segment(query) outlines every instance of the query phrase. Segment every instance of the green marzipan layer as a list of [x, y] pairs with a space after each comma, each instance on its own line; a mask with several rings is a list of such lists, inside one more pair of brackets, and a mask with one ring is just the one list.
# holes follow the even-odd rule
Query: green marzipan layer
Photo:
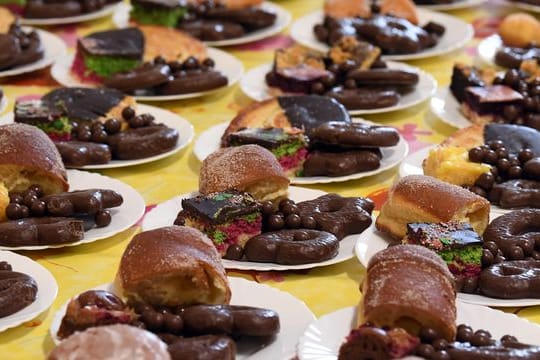
[[450, 263], [459, 258], [463, 263], [468, 264], [480, 264], [482, 255], [482, 245], [472, 245], [454, 249], [444, 250], [438, 253], [446, 263]]
[[132, 70], [140, 64], [140, 59], [128, 59], [120, 57], [114, 56], [101, 56], [84, 54], [84, 59], [85, 65], [88, 70], [96, 74], [101, 77], [106, 78], [120, 72]]
[[176, 27], [180, 19], [184, 17], [186, 10], [185, 8], [179, 7], [171, 10], [167, 9], [157, 8], [149, 9], [139, 4], [134, 4], [132, 10], [130, 14], [130, 18], [141, 24], [150, 25], [159, 25], [167, 27]]

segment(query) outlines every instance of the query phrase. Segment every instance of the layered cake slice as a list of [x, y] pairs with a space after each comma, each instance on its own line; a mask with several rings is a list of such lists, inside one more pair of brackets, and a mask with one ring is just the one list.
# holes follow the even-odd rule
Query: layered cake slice
[[421, 245], [436, 252], [447, 264], [449, 269], [458, 281], [467, 278], [476, 278], [481, 273], [482, 240], [478, 234], [473, 229], [469, 223], [453, 222], [443, 223], [411, 223], [407, 225], [407, 236], [401, 241], [406, 244], [410, 244]]
[[524, 98], [521, 94], [509, 87], [504, 85], [491, 85], [493, 86], [480, 87], [482, 86], [469, 87], [465, 89], [465, 98], [461, 105], [461, 110], [465, 115], [469, 119], [474, 123], [486, 124], [493, 121], [497, 114], [503, 114], [505, 107], [512, 105], [519, 109], [522, 105]]
[[249, 194], [235, 191], [226, 191], [197, 196], [196, 197], [182, 200], [182, 209], [177, 216], [175, 224], [193, 227], [205, 233], [212, 241], [222, 256], [225, 254], [229, 246], [236, 245], [243, 247], [250, 238], [260, 234], [262, 229], [262, 216], [260, 204]]
[[72, 127], [67, 116], [59, 109], [55, 109], [49, 102], [41, 100], [19, 100], [15, 103], [14, 116], [14, 121], [16, 122], [29, 124], [37, 127], [44, 131], [49, 137], [55, 141], [66, 141], [70, 140]]
[[132, 9], [130, 13], [130, 19], [140, 24], [145, 24], [149, 25], [151, 24], [169, 27], [175, 27], [186, 14], [187, 8], [183, 5], [181, 0], [131, 0]]
[[465, 89], [472, 86], [477, 86], [482, 87], [490, 84], [494, 74], [487, 70], [481, 70], [472, 66], [459, 63], [456, 63], [453, 68], [452, 72], [450, 89], [455, 98], [461, 103], [465, 100]]
[[229, 135], [227, 142], [232, 146], [237, 146], [249, 144], [255, 144], [266, 148], [273, 153], [288, 176], [294, 176], [297, 172], [301, 170], [303, 164], [306, 159], [308, 151], [306, 138], [301, 131], [294, 133], [287, 132], [281, 128], [246, 128]]

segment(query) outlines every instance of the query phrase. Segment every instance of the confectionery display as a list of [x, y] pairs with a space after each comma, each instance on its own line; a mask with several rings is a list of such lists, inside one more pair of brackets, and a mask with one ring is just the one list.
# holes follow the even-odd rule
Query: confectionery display
[[440, 37], [445, 33], [446, 29], [440, 24], [433, 22], [429, 22], [420, 26], [414, 3], [409, 0], [383, 0], [374, 5], [369, 0], [359, 1], [355, 4], [345, 1], [338, 1], [326, 0], [325, 5], [325, 17], [322, 24], [317, 24], [313, 30], [317, 39], [322, 42], [332, 46], [346, 36], [353, 36], [360, 40], [366, 41], [380, 48], [383, 54], [405, 54], [416, 53], [436, 45]]
[[[381, 360], [413, 357], [430, 360], [501, 360], [540, 359], [540, 161], [540, 26], [538, 1], [418, 0], [132, 0], [122, 5], [116, 0], [0, 0], [0, 287], [0, 341], [3, 359], [98, 360], [148, 359], [157, 360], [305, 359]], [[34, 24], [47, 25], [47, 31], [26, 26]], [[389, 60], [415, 61], [407, 65]]]
[[103, 31], [90, 34], [78, 40], [77, 51], [71, 69], [72, 74], [83, 83], [102, 85], [120, 90], [126, 93], [138, 95], [170, 95], [200, 92], [227, 86], [228, 78], [214, 69], [215, 63], [206, 53], [206, 49], [202, 43], [183, 32], [177, 30], [151, 25], [144, 26]]
[[35, 126], [43, 131], [54, 141], [66, 167], [81, 167], [87, 165], [105, 164], [113, 160], [129, 160], [146, 158], [168, 152], [176, 147], [180, 135], [177, 130], [158, 123], [159, 119], [148, 113], [137, 113], [135, 100], [119, 91], [111, 89], [71, 88], [59, 88], [48, 93], [38, 100], [20, 100], [15, 103], [14, 121]]
[[334, 98], [350, 110], [371, 109], [390, 107], [395, 105], [399, 102], [401, 95], [413, 91], [419, 80], [417, 72], [388, 68], [386, 63], [380, 59], [381, 49], [366, 42], [357, 40], [351, 36], [346, 36], [335, 42], [330, 50], [325, 54], [306, 49], [298, 45], [285, 49], [277, 50], [275, 56], [272, 69], [266, 76], [266, 83], [272, 88], [284, 93], [302, 93], [323, 95]]
[[170, 27], [175, 27], [182, 30], [203, 41], [217, 41], [238, 38], [249, 34], [255, 31], [267, 28], [273, 25], [277, 15], [260, 7], [262, 0], [240, 1], [213, 0], [205, 1], [190, 0], [183, 3], [179, 1], [159, 0], [137, 0], [132, 2], [132, 9], [130, 13], [130, 20], [139, 24], [152, 24]]

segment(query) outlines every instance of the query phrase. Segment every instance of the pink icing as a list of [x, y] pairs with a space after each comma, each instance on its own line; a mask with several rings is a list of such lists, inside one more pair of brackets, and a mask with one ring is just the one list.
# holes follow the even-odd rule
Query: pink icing
[[283, 156], [278, 160], [284, 171], [289, 171], [287, 170], [298, 168], [306, 159], [308, 152], [306, 148], [302, 148], [294, 154], [292, 155]]
[[78, 51], [77, 51], [71, 68], [72, 74], [76, 76], [82, 83], [93, 84], [100, 84], [103, 79], [94, 73], [87, 73], [87, 69], [85, 65], [83, 55]]
[[229, 245], [231, 245], [239, 243], [242, 236], [244, 241], [248, 239], [261, 233], [262, 223], [262, 218], [260, 215], [255, 221], [249, 222], [244, 219], [237, 219], [229, 225], [222, 225], [217, 227], [216, 230], [220, 231], [226, 234], [226, 238], [224, 242], [220, 244], [215, 244], [215, 245], [219, 252], [223, 254], [225, 252]]

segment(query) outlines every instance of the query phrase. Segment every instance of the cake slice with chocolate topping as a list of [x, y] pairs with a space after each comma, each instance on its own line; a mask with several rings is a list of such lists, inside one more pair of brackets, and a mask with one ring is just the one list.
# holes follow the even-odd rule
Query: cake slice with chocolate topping
[[461, 110], [465, 115], [469, 119], [474, 123], [487, 123], [492, 122], [496, 114], [502, 114], [506, 106], [513, 105], [520, 109], [523, 102], [524, 98], [520, 93], [505, 85], [494, 85], [485, 87], [480, 86], [474, 87], [467, 87], [465, 90], [465, 98], [461, 106]]

